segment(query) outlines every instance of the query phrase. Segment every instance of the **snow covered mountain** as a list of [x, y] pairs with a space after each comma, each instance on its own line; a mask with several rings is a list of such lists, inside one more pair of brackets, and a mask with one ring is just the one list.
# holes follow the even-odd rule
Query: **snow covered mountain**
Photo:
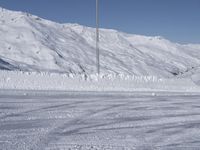
[[[7, 70], [39, 71], [62, 72], [81, 74], [79, 73], [91, 74], [96, 72], [95, 63], [95, 30], [96, 29], [75, 24], [60, 24], [40, 18], [36, 16], [26, 13], [12, 11], [0, 8], [0, 69]], [[100, 34], [101, 73], [120, 73], [134, 75], [155, 75], [161, 77], [169, 77], [189, 75], [199, 70], [200, 66], [200, 45], [191, 45], [193, 44], [184, 45], [173, 43], [161, 37], [148, 37], [123, 33], [115, 30], [101, 29]]]

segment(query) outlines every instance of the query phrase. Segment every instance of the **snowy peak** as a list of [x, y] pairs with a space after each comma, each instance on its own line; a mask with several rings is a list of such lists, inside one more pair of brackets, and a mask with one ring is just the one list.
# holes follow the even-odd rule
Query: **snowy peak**
[[[46, 20], [27, 13], [10, 11], [2, 8], [0, 8], [0, 69], [13, 70], [40, 71], [61, 72], [80, 74], [92, 74], [96, 72], [95, 63], [95, 28], [87, 27], [76, 24], [61, 24]], [[111, 73], [137, 75], [155, 75], [161, 77], [167, 77], [180, 76], [192, 71], [200, 66], [200, 45], [183, 45], [171, 42], [161, 37], [149, 37], [124, 33], [115, 30], [107, 29], [100, 29], [100, 35], [101, 73], [106, 74]]]

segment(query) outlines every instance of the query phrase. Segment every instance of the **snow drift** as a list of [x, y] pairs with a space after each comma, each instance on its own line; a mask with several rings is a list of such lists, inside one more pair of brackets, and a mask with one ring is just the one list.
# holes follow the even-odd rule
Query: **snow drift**
[[[7, 70], [36, 71], [57, 72], [79, 74], [93, 74], [96, 72], [95, 65], [95, 29], [75, 24], [61, 24], [46, 20], [27, 13], [12, 11], [0, 8], [0, 69]], [[161, 37], [149, 37], [137, 35], [126, 34], [115, 30], [101, 29], [100, 34], [101, 73], [104, 74], [128, 74], [128, 75], [168, 77], [181, 76], [185, 74], [191, 75], [193, 71], [199, 68], [200, 64], [200, 45], [191, 45], [193, 44], [184, 45], [173, 43]]]
[[36, 90], [69, 91], [105, 91], [109, 92], [114, 91], [124, 91], [128, 92], [139, 91], [149, 91], [156, 92], [160, 91], [175, 92], [199, 92], [200, 88], [193, 83], [191, 79], [187, 78], [187, 79], [182, 78], [178, 79], [163, 79], [153, 76], [131, 76], [122, 74], [118, 75], [114, 74], [104, 75], [97, 75], [93, 74], [89, 75], [78, 75], [70, 74], [50, 73], [26, 72], [22, 72], [0, 71], [0, 89], [15, 90]]

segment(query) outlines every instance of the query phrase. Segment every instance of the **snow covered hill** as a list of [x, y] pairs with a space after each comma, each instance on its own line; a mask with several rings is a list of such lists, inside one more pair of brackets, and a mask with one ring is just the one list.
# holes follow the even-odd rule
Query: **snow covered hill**
[[[40, 18], [30, 14], [12, 11], [0, 8], [0, 69], [5, 70], [37, 71], [60, 72], [80, 74], [91, 74], [96, 72], [95, 65], [95, 30], [96, 29], [75, 24], [60, 24]], [[115, 30], [101, 29], [100, 34], [101, 73], [106, 74], [111, 73], [135, 75], [139, 75], [165, 77], [169, 77], [190, 75], [199, 71], [200, 65], [200, 45], [191, 45], [193, 44], [184, 45], [173, 43], [161, 37], [149, 37], [137, 35], [126, 34]]]

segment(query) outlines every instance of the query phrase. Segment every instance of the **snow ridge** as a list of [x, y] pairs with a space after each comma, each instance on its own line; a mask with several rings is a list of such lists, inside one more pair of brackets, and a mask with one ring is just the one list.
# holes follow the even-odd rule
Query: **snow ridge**
[[22, 72], [0, 71], [0, 89], [15, 90], [41, 90], [50, 91], [48, 90], [57, 91], [101, 91], [105, 91], [109, 92], [113, 91], [125, 91], [123, 92], [143, 91], [150, 92], [148, 91], [156, 92], [160, 91], [175, 92], [200, 92], [200, 87], [196, 86], [191, 79], [182, 79], [184, 78], [176, 79], [163, 79], [153, 76], [133, 76], [121, 74], [117, 75], [115, 74], [99, 75], [94, 74], [88, 75], [81, 74], [83, 75], [52, 73], [26, 72]]

